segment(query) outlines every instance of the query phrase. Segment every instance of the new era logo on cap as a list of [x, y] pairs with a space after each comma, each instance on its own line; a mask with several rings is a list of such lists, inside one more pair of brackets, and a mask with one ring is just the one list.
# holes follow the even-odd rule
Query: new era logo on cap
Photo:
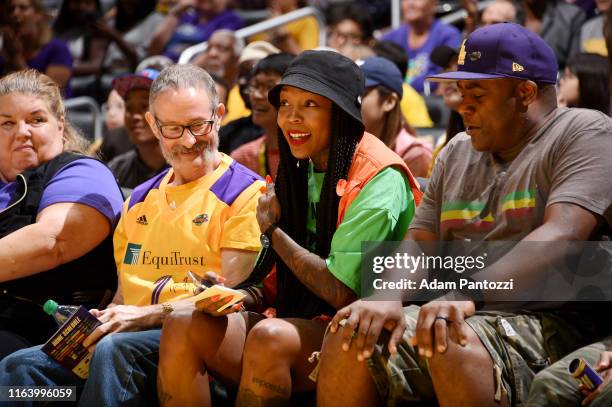
[[523, 26], [513, 23], [500, 23], [480, 28], [469, 35], [462, 45], [458, 57], [458, 71], [448, 72], [428, 77], [431, 81], [484, 80], [488, 79], [511, 78], [530, 80], [537, 83], [556, 84], [558, 65], [554, 52], [543, 39]]

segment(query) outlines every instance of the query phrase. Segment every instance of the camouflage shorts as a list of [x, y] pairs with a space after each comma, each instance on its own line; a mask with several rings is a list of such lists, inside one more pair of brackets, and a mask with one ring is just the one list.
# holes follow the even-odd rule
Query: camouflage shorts
[[[579, 382], [568, 373], [568, 368], [570, 361], [576, 358], [581, 358], [585, 360], [593, 367], [596, 365], [602, 352], [609, 349], [612, 344], [612, 336], [603, 340], [578, 349], [540, 372], [536, 375], [532, 385], [526, 405], [530, 407], [551, 406], [569, 407], [570, 406], [575, 407], [580, 405], [583, 399], [582, 395], [578, 391]], [[607, 386], [603, 393], [590, 405], [593, 407], [612, 406], [612, 386]]]
[[[551, 317], [539, 315], [521, 315], [499, 312], [479, 312], [466, 321], [476, 333], [493, 360], [496, 385], [494, 397], [498, 402], [506, 396], [512, 406], [523, 406], [527, 398], [530, 386], [537, 372], [550, 365], [555, 360], [557, 354], [564, 355], [579, 347], [581, 336], [574, 338], [574, 329]], [[391, 406], [401, 405], [407, 401], [423, 400], [436, 400], [426, 358], [420, 356], [417, 349], [411, 345], [409, 339], [415, 332], [419, 309], [416, 305], [405, 308], [407, 328], [397, 354], [391, 356], [386, 347], [388, 337], [381, 337], [374, 354], [370, 359], [368, 365], [374, 381], [382, 398]], [[554, 332], [562, 332], [563, 341], [557, 341]]]

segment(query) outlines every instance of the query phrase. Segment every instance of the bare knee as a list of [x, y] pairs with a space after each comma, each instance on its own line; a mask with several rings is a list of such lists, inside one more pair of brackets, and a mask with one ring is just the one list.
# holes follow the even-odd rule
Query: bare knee
[[276, 318], [259, 321], [250, 331], [247, 338], [245, 348], [245, 359], [253, 361], [257, 359], [258, 363], [277, 363], [281, 361], [292, 361], [298, 356], [300, 349], [300, 340], [299, 335], [294, 327], [288, 322]]
[[164, 342], [172, 341], [172, 344], [175, 345], [179, 343], [183, 343], [189, 339], [187, 334], [190, 328], [192, 318], [191, 316], [191, 312], [172, 312], [165, 318], [162, 329], [161, 341]]
[[325, 336], [322, 347], [321, 354], [322, 365], [336, 366], [345, 365], [355, 365], [358, 363], [356, 347], [352, 346], [346, 351], [342, 350], [343, 338], [342, 333], [344, 328], [340, 327], [336, 333], [329, 333]]
[[500, 405], [506, 405], [507, 401], [506, 397], [502, 395], [501, 369], [497, 375], [496, 369], [501, 367], [496, 367], [487, 349], [482, 343], [474, 331], [469, 327], [467, 344], [463, 346], [459, 345], [457, 339], [453, 337], [449, 338], [446, 353], [435, 352], [429, 363], [432, 378], [437, 397], [441, 406], [453, 405], [454, 400], [460, 400], [465, 405]]

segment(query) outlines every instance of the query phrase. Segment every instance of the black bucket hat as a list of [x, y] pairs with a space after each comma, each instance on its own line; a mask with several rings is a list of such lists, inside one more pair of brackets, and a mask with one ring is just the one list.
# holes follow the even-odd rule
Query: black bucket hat
[[365, 80], [361, 69], [350, 59], [334, 51], [305, 51], [293, 60], [284, 74], [280, 83], [269, 91], [268, 96], [270, 103], [278, 109], [280, 101], [280, 92], [283, 86], [288, 85], [326, 97], [361, 124], [363, 124], [361, 113], [361, 98], [363, 93]]

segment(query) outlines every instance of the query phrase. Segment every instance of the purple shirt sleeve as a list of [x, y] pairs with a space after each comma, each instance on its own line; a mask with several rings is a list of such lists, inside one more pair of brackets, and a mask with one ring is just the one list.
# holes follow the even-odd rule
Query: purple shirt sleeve
[[120, 216], [123, 202], [123, 198], [116, 181], [110, 170], [103, 164], [93, 159], [84, 158], [71, 162], [57, 172], [44, 189], [39, 208], [39, 212], [52, 204], [66, 202], [80, 203], [91, 207], [97, 210], [108, 219], [112, 226], [116, 226]]
[[213, 32], [220, 29], [236, 30], [243, 27], [244, 23], [242, 19], [238, 14], [231, 10], [226, 10], [205, 23], [200, 23], [200, 16], [193, 10], [189, 10], [180, 16], [179, 23], [175, 31], [166, 46], [165, 55], [176, 61], [177, 61], [181, 53], [187, 46], [205, 41], [207, 41]]
[[28, 66], [44, 73], [48, 67], [52, 65], [58, 65], [67, 67], [72, 71], [73, 63], [73, 59], [67, 46], [64, 42], [58, 39], [52, 39], [31, 59], [28, 62]]
[[[461, 34], [458, 29], [453, 26], [445, 24], [435, 19], [427, 39], [418, 49], [411, 49], [408, 45], [408, 38], [409, 26], [405, 24], [385, 35], [382, 40], [388, 40], [396, 43], [403, 47], [406, 51], [408, 56], [408, 69], [406, 80], [412, 87], [422, 94], [424, 93], [424, 81], [427, 76], [441, 72], [442, 68], [437, 66], [430, 61], [430, 53], [439, 45], [444, 44], [456, 49], [458, 48], [461, 41]], [[437, 86], [437, 83], [430, 83], [430, 88], [433, 92]]]

